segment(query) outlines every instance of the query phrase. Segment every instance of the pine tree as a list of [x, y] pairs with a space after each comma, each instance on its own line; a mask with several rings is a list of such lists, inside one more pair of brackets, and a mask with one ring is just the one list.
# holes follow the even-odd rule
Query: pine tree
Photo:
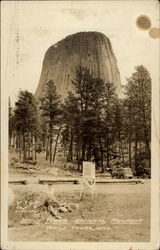
[[[59, 120], [61, 112], [60, 105], [60, 96], [57, 95], [56, 91], [56, 87], [53, 81], [51, 79], [46, 85], [45, 91], [43, 96], [40, 100], [40, 109], [42, 112], [42, 117], [46, 117], [46, 120], [48, 124], [49, 136], [49, 150], [50, 164], [54, 161], [53, 154], [53, 148], [52, 150], [53, 144], [53, 134], [55, 127], [59, 122], [58, 120]], [[54, 156], [55, 158], [55, 155]]]
[[73, 84], [75, 88], [76, 96], [77, 100], [77, 104], [79, 112], [79, 127], [80, 133], [79, 133], [81, 145], [81, 152], [82, 150], [81, 156], [82, 160], [91, 160], [92, 154], [92, 152], [96, 146], [95, 140], [96, 142], [97, 138], [97, 124], [98, 124], [101, 111], [102, 107], [102, 103], [104, 92], [104, 82], [103, 80], [98, 78], [94, 78], [90, 73], [88, 69], [81, 66], [77, 68], [74, 80], [73, 79]]
[[73, 161], [73, 156], [74, 140], [77, 135], [77, 133], [79, 129], [79, 113], [77, 99], [74, 95], [74, 94], [70, 92], [69, 91], [68, 96], [65, 100], [63, 107], [63, 119], [65, 126], [65, 127], [63, 130], [63, 137], [64, 143], [67, 143], [68, 150], [67, 161]]
[[[114, 136], [111, 136], [112, 132], [115, 128], [114, 118], [115, 116], [114, 111], [114, 107], [116, 98], [115, 89], [111, 83], [105, 83], [102, 79], [93, 77], [90, 73], [88, 69], [81, 66], [77, 68], [73, 82], [73, 85], [75, 89], [75, 94], [69, 93], [68, 97], [65, 102], [64, 107], [65, 117], [66, 121], [66, 129], [63, 133], [64, 137], [70, 142], [69, 151], [69, 157], [72, 159], [73, 144], [77, 149], [77, 153], [78, 159], [91, 161], [90, 160], [94, 158], [97, 168], [101, 166], [103, 172], [104, 171], [103, 162], [103, 153], [106, 147], [109, 162], [109, 146]], [[81, 147], [81, 153], [79, 148]]]
[[151, 79], [150, 75], [148, 71], [144, 66], [140, 65], [141, 66], [137, 66], [135, 71], [130, 78], [127, 79], [126, 92], [126, 105], [130, 114], [128, 118], [129, 118], [130, 133], [131, 141], [134, 141], [135, 169], [139, 168], [138, 167], [137, 157], [138, 153], [138, 143], [140, 144], [142, 141], [146, 146], [146, 152], [149, 157], [149, 166], [150, 164], [150, 151], [151, 129]]
[[[101, 131], [102, 130], [101, 149], [101, 158], [104, 156], [102, 156], [104, 148], [106, 152], [107, 168], [109, 168], [109, 162], [111, 157], [112, 145], [114, 143], [115, 139], [115, 134], [116, 118], [116, 114], [117, 96], [115, 90], [116, 90], [115, 86], [111, 83], [107, 82], [106, 84], [105, 82], [105, 94], [103, 102], [103, 118], [101, 123], [102, 125]], [[104, 169], [101, 170], [104, 171]]]
[[16, 135], [17, 141], [17, 148], [19, 151], [19, 155], [21, 159], [21, 151], [23, 154], [23, 163], [27, 158], [31, 158], [31, 151], [33, 151], [33, 137], [35, 138], [36, 137], [37, 125], [37, 111], [36, 102], [34, 98], [33, 94], [26, 90], [24, 91], [20, 91], [18, 96], [18, 100], [15, 104], [14, 116], [15, 122]]

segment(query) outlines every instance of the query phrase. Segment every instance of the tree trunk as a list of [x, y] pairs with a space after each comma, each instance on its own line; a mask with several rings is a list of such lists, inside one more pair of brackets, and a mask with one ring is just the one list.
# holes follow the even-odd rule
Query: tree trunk
[[32, 157], [31, 155], [33, 161], [34, 157], [33, 152], [34, 154], [33, 149], [33, 134], [31, 132], [31, 149], [32, 149], [31, 153]]
[[26, 150], [25, 139], [25, 135], [23, 131], [23, 164], [25, 162], [26, 158]]
[[55, 160], [56, 153], [58, 142], [59, 137], [61, 129], [61, 125], [60, 128], [59, 128], [56, 140], [55, 145], [53, 157], [53, 164]]
[[132, 168], [132, 161], [131, 158], [132, 160], [131, 153], [131, 141], [129, 141], [129, 167]]
[[35, 134], [35, 160], [37, 160], [37, 156], [36, 152], [37, 148], [37, 141], [36, 132]]
[[73, 129], [71, 126], [71, 137], [70, 150], [70, 161], [73, 161], [73, 140], [74, 136]]
[[52, 147], [53, 139], [52, 141], [53, 128], [52, 119], [51, 117], [50, 124], [50, 165], [52, 162]]
[[16, 132], [14, 130], [14, 133], [12, 141], [12, 146], [15, 150], [15, 136]]
[[129, 132], [129, 167], [132, 168], [131, 155], [131, 132]]
[[46, 142], [45, 138], [46, 140], [45, 135], [46, 134], [43, 134], [42, 139], [43, 150], [44, 150], [46, 145], [45, 144], [45, 140]]
[[134, 159], [135, 157], [135, 168], [136, 170], [138, 166], [137, 161], [137, 147], [138, 143], [137, 139], [137, 135], [136, 133], [135, 142], [135, 154]]
[[118, 152], [120, 158], [121, 156], [121, 146], [120, 148], [121, 139], [119, 137], [118, 142]]
[[73, 161], [73, 142], [74, 136], [73, 129], [71, 126], [71, 136], [69, 149], [67, 159], [67, 161]]
[[91, 145], [92, 144], [88, 145], [87, 152], [87, 161], [91, 161]]
[[151, 153], [150, 148], [149, 141], [146, 141], [146, 146], [147, 154], [149, 154], [149, 167], [151, 167]]
[[16, 139], [16, 153], [18, 154], [19, 141], [19, 136], [17, 134]]
[[109, 145], [108, 134], [108, 130], [107, 128], [106, 138], [106, 142], [107, 156], [107, 168], [109, 168]]
[[21, 159], [21, 132], [19, 135], [19, 159]]
[[9, 133], [9, 148], [11, 148], [12, 135], [12, 133]]
[[46, 160], [48, 160], [49, 152], [48, 148], [49, 144], [49, 138], [47, 138], [46, 151]]
[[122, 140], [120, 141], [121, 147], [121, 154], [123, 163], [124, 165], [124, 157], [123, 144]]
[[102, 138], [100, 136], [100, 142], [99, 140], [100, 144], [100, 148], [101, 160], [101, 164], [102, 172], [104, 172], [103, 158], [103, 151], [102, 142]]
[[86, 160], [85, 159], [85, 155], [86, 145], [83, 137], [82, 139], [82, 161]]
[[31, 156], [30, 151], [31, 144], [30, 141], [30, 132], [28, 132], [28, 158], [29, 160]]
[[78, 167], [78, 171], [80, 171], [80, 159], [81, 161], [80, 152], [80, 147], [81, 149], [80, 141], [78, 139], [77, 151], [77, 155]]

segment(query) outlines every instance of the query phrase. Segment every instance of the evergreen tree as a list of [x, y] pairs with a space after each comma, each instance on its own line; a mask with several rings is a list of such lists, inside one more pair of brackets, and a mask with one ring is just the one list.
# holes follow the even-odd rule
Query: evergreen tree
[[149, 166], [150, 164], [150, 151], [151, 129], [151, 79], [150, 75], [148, 71], [144, 66], [140, 65], [135, 68], [136, 69], [135, 71], [130, 78], [127, 79], [126, 92], [126, 100], [125, 100], [127, 109], [130, 113], [128, 122], [130, 127], [130, 133], [131, 141], [134, 141], [135, 169], [137, 169], [138, 165], [137, 159], [138, 149], [138, 143], [140, 144], [142, 142], [146, 145], [146, 149], [145, 150], [149, 157]]
[[75, 145], [74, 144], [74, 140], [76, 137], [78, 133], [79, 129], [79, 113], [77, 99], [74, 95], [74, 94], [70, 92], [69, 91], [68, 96], [65, 100], [63, 107], [63, 121], [65, 125], [64, 129], [63, 130], [63, 138], [64, 144], [66, 144], [67, 149], [68, 147], [67, 161], [72, 161], [73, 159], [73, 150]]
[[[69, 143], [70, 141], [69, 152], [71, 154], [70, 158], [72, 159], [73, 144], [78, 149], [77, 156], [78, 159], [91, 161], [90, 160], [94, 158], [97, 168], [101, 166], [103, 172], [104, 171], [103, 162], [103, 154], [104, 150], [107, 150], [107, 156], [109, 162], [109, 145], [111, 144], [113, 137], [111, 134], [113, 132], [115, 125], [113, 117], [115, 117], [114, 111], [114, 107], [116, 98], [115, 89], [111, 83], [105, 83], [101, 78], [94, 78], [90, 73], [88, 69], [81, 66], [77, 68], [73, 83], [75, 90], [75, 94], [69, 93], [68, 97], [65, 102], [64, 107], [65, 116], [64, 119], [66, 119], [66, 130], [62, 132], [65, 137], [66, 135]], [[81, 147], [81, 153], [79, 148]]]
[[97, 139], [97, 128], [96, 127], [100, 118], [100, 115], [102, 107], [102, 103], [104, 92], [104, 82], [103, 80], [98, 78], [94, 78], [90, 73], [88, 69], [81, 66], [77, 68], [74, 80], [73, 81], [73, 86], [74, 84], [77, 99], [77, 103], [79, 112], [79, 126], [80, 134], [79, 132], [80, 138], [82, 151], [81, 156], [82, 156], [82, 160], [91, 160], [92, 152], [93, 151], [95, 146], [96, 146], [95, 140]]
[[112, 146], [115, 141], [116, 137], [115, 136], [116, 116], [116, 115], [117, 96], [115, 90], [116, 90], [115, 86], [111, 83], [107, 82], [106, 84], [105, 82], [105, 89], [103, 103], [103, 108], [102, 106], [103, 114], [103, 118], [100, 124], [102, 124], [101, 129], [102, 133], [101, 146], [101, 157], [102, 159], [102, 156], [104, 148], [106, 152], [107, 168], [109, 168], [109, 161], [111, 157], [112, 153]]
[[49, 149], [50, 165], [53, 160], [54, 162], [55, 154], [53, 159], [53, 155], [53, 148], [52, 150], [53, 144], [53, 133], [56, 125], [59, 124], [60, 114], [61, 114], [60, 103], [60, 96], [57, 95], [56, 91], [56, 87], [53, 81], [51, 79], [46, 85], [45, 91], [43, 96], [40, 100], [40, 110], [42, 110], [42, 117], [45, 117], [48, 124], [49, 136]]
[[[37, 111], [36, 102], [34, 98], [33, 94], [26, 90], [24, 91], [20, 91], [18, 96], [18, 100], [15, 104], [15, 109], [14, 111], [15, 115], [14, 120], [15, 118], [15, 124], [17, 143], [16, 147], [19, 151], [19, 155], [21, 159], [21, 150], [23, 154], [23, 161], [24, 161], [28, 158], [32, 158], [31, 153], [33, 153], [33, 144], [35, 144], [33, 141], [35, 141], [37, 128]], [[34, 136], [34, 140], [33, 139]]]

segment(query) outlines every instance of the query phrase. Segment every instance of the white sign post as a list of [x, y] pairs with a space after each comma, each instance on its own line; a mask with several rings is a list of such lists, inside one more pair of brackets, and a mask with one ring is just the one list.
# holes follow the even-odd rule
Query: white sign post
[[80, 195], [82, 198], [82, 192], [83, 194], [85, 193], [89, 190], [90, 191], [92, 195], [92, 200], [95, 193], [96, 194], [95, 176], [95, 163], [87, 161], [83, 161], [83, 175], [81, 191]]

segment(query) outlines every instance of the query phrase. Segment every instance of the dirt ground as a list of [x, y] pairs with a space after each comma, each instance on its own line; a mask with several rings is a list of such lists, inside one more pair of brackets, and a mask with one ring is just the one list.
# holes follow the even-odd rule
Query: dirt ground
[[[102, 241], [106, 242], [113, 241], [121, 241], [144, 242], [150, 240], [150, 180], [145, 180], [144, 184], [138, 184], [134, 185], [128, 184], [97, 184], [97, 196], [92, 200], [90, 194], [87, 194], [81, 201], [79, 194], [79, 185], [74, 185], [70, 184], [62, 185], [61, 184], [55, 185], [55, 193], [58, 200], [69, 201], [75, 202], [79, 204], [79, 209], [75, 210], [70, 213], [63, 214], [61, 220], [53, 224], [28, 225], [26, 226], [19, 225], [17, 226], [9, 227], [9, 240], [12, 241]], [[14, 185], [13, 189], [16, 195], [23, 193], [24, 189], [29, 189], [31, 188], [35, 190], [35, 185], [31, 187], [23, 186], [20, 191], [18, 185]], [[37, 190], [43, 190], [37, 184]], [[39, 185], [46, 189], [45, 185]], [[100, 220], [95, 222], [94, 219]], [[67, 220], [64, 224], [64, 219]]]
[[[10, 241], [66, 241], [96, 242], [100, 241], [105, 242], [145, 242], [150, 241], [150, 191], [151, 179], [145, 179], [143, 184], [96, 184], [96, 196], [92, 199], [90, 193], [86, 193], [82, 200], [80, 197], [81, 186], [78, 184], [63, 184], [61, 183], [53, 185], [56, 199], [60, 202], [73, 203], [78, 204], [78, 208], [71, 211], [73, 212], [61, 213], [61, 218], [51, 223], [44, 221], [43, 223], [28, 225], [22, 225], [19, 223], [13, 223], [13, 219], [23, 215], [23, 211], [17, 215], [16, 213], [16, 209], [9, 210], [9, 216], [8, 239]], [[51, 177], [53, 175], [42, 171], [31, 173], [25, 172], [11, 167], [9, 170], [9, 179], [27, 179], [30, 183], [27, 185], [21, 185], [9, 184], [15, 195], [15, 200], [22, 198], [26, 192], [46, 192], [47, 194], [48, 185], [38, 183], [39, 178]]]

